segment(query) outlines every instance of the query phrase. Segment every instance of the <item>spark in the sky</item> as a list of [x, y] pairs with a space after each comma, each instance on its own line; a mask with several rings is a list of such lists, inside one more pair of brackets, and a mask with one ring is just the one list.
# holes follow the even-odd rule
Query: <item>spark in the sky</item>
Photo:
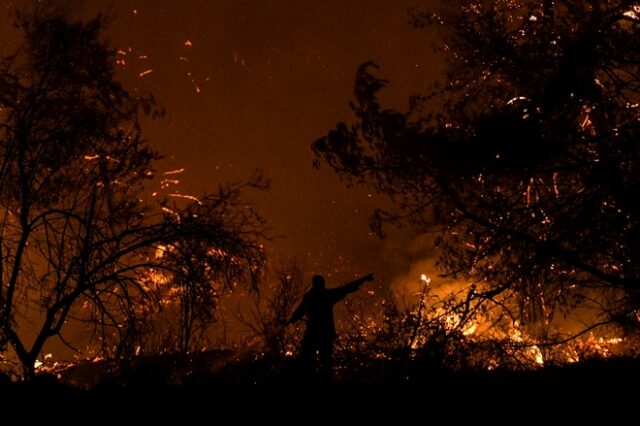
[[144, 71], [140, 73], [139, 72], [139, 77], [141, 78], [150, 74], [153, 73], [153, 69], [148, 69]]

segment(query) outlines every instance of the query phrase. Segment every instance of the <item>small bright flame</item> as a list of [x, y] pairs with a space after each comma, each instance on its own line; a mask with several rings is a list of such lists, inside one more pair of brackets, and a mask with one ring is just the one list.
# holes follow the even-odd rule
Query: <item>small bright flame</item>
[[167, 246], [163, 245], [158, 245], [156, 248], [155, 256], [157, 260], [158, 259], [162, 258], [167, 250]]
[[640, 19], [639, 17], [640, 11], [640, 6], [631, 6], [633, 7], [629, 10], [623, 13], [624, 16], [634, 20], [636, 20]]
[[465, 336], [469, 336], [474, 334], [477, 328], [477, 324], [473, 323], [464, 330], [463, 330], [462, 334]]
[[422, 274], [420, 279], [426, 284], [429, 284], [431, 280], [431, 279], [428, 275], [424, 274]]
[[538, 346], [534, 345], [531, 347], [531, 351], [534, 356], [535, 360], [535, 363], [539, 365], [544, 365], [544, 358], [542, 353]]

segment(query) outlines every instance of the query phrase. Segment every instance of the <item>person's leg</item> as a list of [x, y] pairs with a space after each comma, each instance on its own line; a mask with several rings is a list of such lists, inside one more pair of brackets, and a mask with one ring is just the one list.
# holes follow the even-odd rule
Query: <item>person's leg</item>
[[328, 339], [322, 342], [318, 349], [319, 349], [320, 369], [321, 373], [328, 378], [332, 377], [333, 369], [333, 339]]
[[300, 361], [305, 374], [314, 375], [316, 368], [317, 346], [313, 340], [304, 337], [301, 343]]

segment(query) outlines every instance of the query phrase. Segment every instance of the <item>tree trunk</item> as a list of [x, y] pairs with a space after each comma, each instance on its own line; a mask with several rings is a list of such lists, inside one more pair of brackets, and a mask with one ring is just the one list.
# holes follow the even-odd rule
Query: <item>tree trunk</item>
[[11, 346], [17, 355], [22, 367], [24, 380], [31, 380], [35, 375], [35, 361], [37, 352], [27, 350], [15, 331], [11, 327], [7, 327], [3, 330], [7, 338], [8, 342]]
[[30, 355], [25, 356], [27, 357], [20, 357], [20, 361], [22, 365], [23, 375], [23, 380], [28, 381], [32, 380], [35, 376], [35, 363], [36, 359]]

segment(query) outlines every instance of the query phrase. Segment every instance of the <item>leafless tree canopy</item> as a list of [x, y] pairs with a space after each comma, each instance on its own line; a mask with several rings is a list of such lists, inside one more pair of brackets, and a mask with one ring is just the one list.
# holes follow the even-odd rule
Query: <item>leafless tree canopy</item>
[[[129, 94], [114, 77], [115, 52], [100, 36], [106, 20], [101, 15], [88, 22], [72, 22], [65, 17], [37, 12], [18, 13], [16, 21], [25, 38], [22, 46], [0, 63], [0, 350], [10, 345], [20, 358], [26, 377], [33, 375], [33, 364], [49, 337], [61, 336], [66, 324], [74, 318], [94, 324], [94, 343], [107, 348], [114, 341], [123, 348], [131, 346], [145, 324], [139, 320], [174, 286], [183, 305], [181, 347], [188, 347], [195, 322], [205, 315], [197, 309], [210, 309], [216, 293], [240, 280], [257, 287], [263, 255], [259, 242], [264, 226], [254, 210], [240, 201], [241, 185], [222, 186], [219, 191], [181, 205], [163, 201], [151, 204], [145, 200], [144, 185], [154, 175], [154, 161], [160, 157], [141, 137], [139, 114], [160, 117], [163, 113], [150, 94]], [[26, 316], [37, 329], [35, 341], [26, 340], [19, 325]], [[151, 273], [164, 274], [165, 280], [148, 280]], [[264, 186], [260, 178], [251, 185]], [[166, 256], [157, 254], [161, 246]]]

